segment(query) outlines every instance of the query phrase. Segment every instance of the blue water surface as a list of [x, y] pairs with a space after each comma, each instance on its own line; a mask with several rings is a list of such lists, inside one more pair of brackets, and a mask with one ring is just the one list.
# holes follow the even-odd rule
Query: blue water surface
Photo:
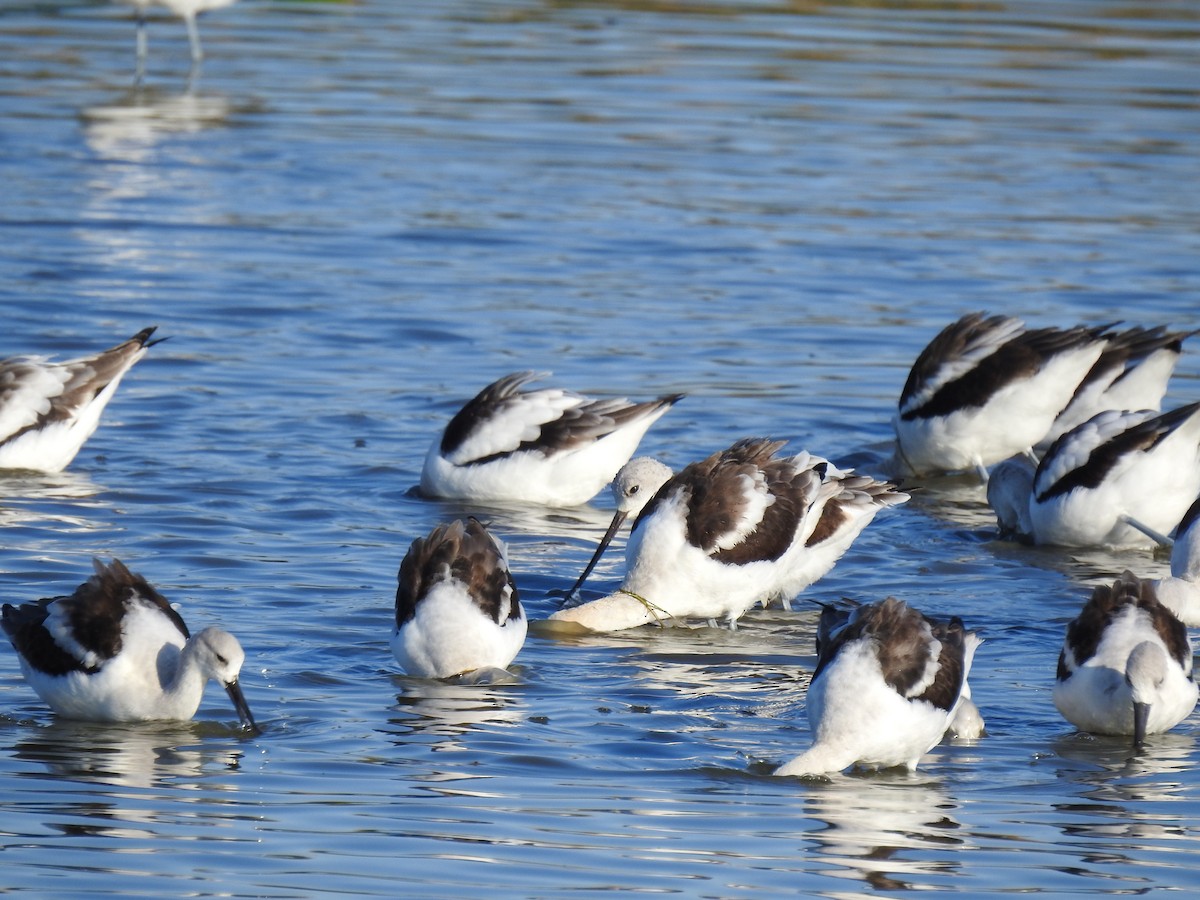
[[[943, 479], [875, 521], [809, 598], [900, 596], [932, 615], [960, 615], [985, 637], [970, 680], [989, 736], [936, 747], [916, 774], [847, 775], [812, 783], [768, 774], [809, 744], [803, 697], [814, 660], [815, 605], [752, 611], [737, 629], [654, 629], [565, 640], [531, 634], [508, 685], [448, 685], [401, 677], [387, 648], [396, 570], [410, 542], [442, 520], [478, 513], [505, 541], [529, 614], [545, 618], [585, 562], [612, 509], [607, 496], [576, 510], [490, 509], [420, 499], [412, 493], [428, 443], [462, 402], [499, 375], [524, 368], [554, 372], [548, 381], [598, 396], [689, 395], [648, 433], [641, 449], [677, 466], [755, 434], [878, 472], [891, 451], [891, 416], [909, 365], [939, 327], [976, 308], [1015, 314], [1038, 326], [1114, 322], [1200, 328], [1200, 4], [1082, 0], [896, 3], [471, 0], [240, 3], [201, 17], [206, 62], [189, 80], [186, 31], [165, 9], [150, 12], [147, 78], [135, 87], [133, 10], [119, 3], [0, 2], [0, 354], [85, 355], [156, 323], [168, 338], [128, 375], [97, 433], [65, 474], [0, 480], [0, 567], [9, 603], [71, 592], [97, 557], [119, 556], [177, 602], [193, 629], [221, 623], [247, 647], [243, 687], [264, 733], [245, 737], [224, 694], [212, 687], [194, 723], [112, 727], [57, 721], [23, 682], [13, 652], [0, 652], [0, 853], [7, 892], [38, 896], [569, 896], [603, 891], [704, 897], [889, 896], [919, 890], [1058, 895], [1196, 891], [1200, 808], [1195, 715], [1135, 755], [1126, 741], [1076, 735], [1049, 697], [1062, 631], [1093, 585], [1128, 567], [1150, 578], [1167, 570], [1152, 554], [1032, 550], [1002, 541], [972, 479]], [[1165, 405], [1200, 400], [1200, 346], [1191, 339]], [[623, 563], [611, 552], [591, 587], [614, 587]]]

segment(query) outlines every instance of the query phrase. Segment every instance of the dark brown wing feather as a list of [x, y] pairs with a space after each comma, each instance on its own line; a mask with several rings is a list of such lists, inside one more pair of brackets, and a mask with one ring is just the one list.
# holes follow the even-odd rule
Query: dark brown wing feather
[[1076, 391], [1078, 395], [1095, 381], [1117, 369], [1123, 369], [1113, 380], [1113, 384], [1117, 384], [1136, 368], [1137, 364], [1160, 350], [1169, 350], [1177, 355], [1181, 354], [1183, 341], [1200, 331], [1168, 331], [1165, 325], [1150, 329], [1135, 327], [1111, 334], [1104, 350]]
[[[16, 607], [6, 603], [3, 608], [3, 626], [14, 646], [33, 666], [52, 675], [64, 674], [70, 671], [94, 671], [121, 651], [123, 636], [123, 619], [135, 597], [155, 606], [168, 617], [186, 639], [190, 635], [182, 618], [166, 599], [141, 576], [133, 573], [116, 558], [107, 567], [96, 560], [96, 574], [79, 586], [72, 595], [45, 599]], [[52, 603], [65, 613], [72, 635], [79, 645], [102, 661], [98, 666], [89, 666], [56, 643], [45, 625]]]
[[[586, 401], [571, 409], [564, 411], [560, 418], [543, 424], [536, 438], [521, 443], [514, 449], [469, 460], [465, 465], [481, 465], [515, 453], [536, 450], [548, 454], [586, 444], [615, 431], [632, 421], [680, 401], [684, 394], [671, 394], [654, 400], [637, 403], [612, 399]], [[456, 413], [444, 430], [440, 446], [443, 455], [454, 454], [482, 424], [503, 413], [505, 408], [515, 402], [525, 384], [540, 376], [537, 372], [525, 371], [508, 375], [486, 387]]]
[[863, 475], [849, 475], [839, 479], [844, 491], [829, 499], [822, 508], [818, 522], [806, 542], [807, 547], [817, 546], [837, 533], [853, 516], [846, 510], [855, 503], [854, 493], [867, 495], [876, 500], [881, 505], [886, 505], [889, 501], [888, 495], [894, 495], [899, 493], [894, 483], [877, 481], [872, 477]]
[[[665, 482], [638, 515], [633, 524], [633, 531], [671, 496], [681, 491], [687, 494], [689, 510], [701, 503], [710, 525], [688, 523], [689, 536], [705, 532], [716, 533], [717, 523], [721, 518], [730, 523], [734, 518], [720, 508], [719, 494], [702, 487], [702, 497], [696, 498], [696, 486], [702, 486], [716, 477], [723, 477], [735, 474], [732, 468], [770, 459], [776, 451], [782, 448], [786, 442], [763, 439], [741, 439], [727, 449], [713, 453], [703, 460], [689, 464]], [[698, 541], [697, 546], [706, 546]]]
[[[906, 420], [942, 416], [961, 409], [979, 407], [1004, 386], [1031, 377], [1054, 355], [1107, 336], [1107, 325], [1093, 328], [1078, 326], [1070, 329], [1047, 328], [1024, 331], [1004, 343], [967, 372], [943, 385], [921, 406], [906, 410], [900, 416]], [[932, 380], [944, 359], [960, 355], [968, 344], [980, 334], [999, 327], [1007, 317], [995, 316], [986, 319], [982, 313], [974, 313], [945, 328], [922, 353], [911, 371], [900, 399], [900, 408], [904, 409], [908, 401]]]
[[829, 499], [823, 507], [816, 526], [806, 542], [806, 546], [811, 547], [818, 545], [832, 536], [851, 518], [845, 507], [849, 501], [834, 497]]
[[536, 448], [551, 452], [568, 449], [593, 442], [618, 430], [627, 424], [665, 407], [669, 407], [683, 398], [684, 394], [672, 394], [648, 401], [636, 403], [629, 403], [623, 400], [593, 400], [565, 411], [559, 419], [545, 424], [538, 439], [521, 445], [516, 452]]
[[459, 520], [436, 527], [428, 537], [414, 540], [399, 569], [395, 608], [397, 628], [411, 620], [421, 599], [438, 583], [448, 580], [456, 580], [464, 584], [469, 594], [486, 614], [498, 624], [520, 617], [521, 611], [518, 591], [496, 542], [478, 520], [471, 518], [465, 523]]
[[[687, 466], [667, 481], [641, 512], [634, 524], [634, 530], [669, 497], [682, 493], [687, 509], [685, 526], [688, 540], [715, 560], [732, 565], [779, 558], [792, 544], [798, 527], [816, 497], [820, 479], [816, 472], [800, 470], [791, 459], [773, 456], [786, 442], [759, 438], [740, 440], [727, 449]], [[764, 511], [760, 522], [736, 545], [722, 549], [719, 545], [724, 537], [738, 529], [749, 509], [742, 476], [751, 478], [762, 477], [774, 501]]]
[[737, 546], [712, 553], [714, 559], [729, 564], [738, 565], [761, 560], [774, 560], [780, 558], [791, 546], [818, 493], [821, 478], [812, 471], [801, 471], [789, 460], [774, 459], [764, 464], [762, 468], [767, 480], [768, 489], [775, 501], [764, 510], [760, 524]]
[[[1067, 627], [1065, 645], [1070, 646], [1076, 669], [1095, 655], [1110, 623], [1126, 606], [1133, 606], [1148, 613], [1155, 630], [1163, 642], [1171, 658], [1189, 670], [1191, 663], [1187, 628], [1174, 614], [1159, 602], [1152, 582], [1139, 579], [1131, 571], [1126, 571], [1111, 585], [1097, 585], [1080, 613]], [[1072, 671], [1068, 666], [1065, 647], [1059, 658], [1057, 676], [1059, 681], [1067, 680]]]
[[899, 406], [903, 409], [911, 398], [931, 383], [945, 362], [962, 356], [968, 346], [980, 336], [999, 327], [1009, 319], [1004, 316], [988, 316], [982, 311], [965, 315], [942, 329], [919, 354], [910, 370], [899, 399]]
[[522, 386], [539, 376], [537, 372], [525, 371], [510, 374], [501, 378], [484, 388], [458, 411], [445, 428], [441, 443], [442, 454], [450, 454], [459, 448], [481, 424], [496, 416], [519, 393]]
[[[1200, 401], [1153, 417], [1133, 426], [1093, 449], [1086, 462], [1069, 471], [1056, 482], [1037, 494], [1037, 501], [1041, 502], [1079, 488], [1088, 489], [1098, 487], [1124, 456], [1131, 453], [1148, 452], [1200, 409]], [[1053, 461], [1063, 443], [1073, 435], [1074, 431], [1069, 431], [1053, 442], [1038, 467], [1038, 475], [1046, 470], [1048, 460]]]
[[[39, 429], [48, 424], [70, 420], [117, 377], [127, 370], [142, 349], [165, 340], [150, 341], [156, 327], [147, 327], [128, 340], [93, 357], [56, 364], [65, 367], [70, 375], [59, 395], [48, 399], [49, 408], [29, 425], [8, 435], [4, 440], [11, 441], [29, 431]], [[26, 360], [14, 359], [0, 363], [0, 406], [6, 402], [38, 365]]]
[[92, 672], [96, 667], [87, 667], [78, 659], [58, 646], [44, 625], [50, 604], [67, 598], [45, 598], [38, 601], [17, 606], [5, 603], [2, 609], [2, 625], [14, 647], [32, 666], [51, 675], [58, 676], [73, 671]]
[[[864, 638], [874, 641], [884, 681], [905, 699], [926, 701], [941, 709], [950, 710], [961, 692], [964, 672], [966, 630], [957, 616], [947, 624], [930, 619], [892, 596], [881, 602], [860, 606], [850, 613], [840, 630], [830, 630], [844, 613], [832, 607], [822, 613], [822, 625], [819, 629], [818, 662], [812, 679], [817, 679], [845, 645]], [[931, 633], [940, 643], [938, 666], [933, 683], [918, 695], [913, 693], [925, 675], [934, 649], [928, 639]]]
[[919, 354], [910, 371], [900, 396], [899, 407], [903, 410], [912, 398], [932, 383], [945, 363], [959, 358], [979, 339], [1012, 321], [1010, 317], [999, 315], [988, 316], [986, 312], [976, 312], [965, 315], [941, 330]]
[[925, 617], [934, 635], [941, 645], [934, 681], [919, 697], [939, 708], [949, 711], [954, 705], [962, 691], [964, 676], [967, 632], [961, 619], [953, 616], [947, 624]]

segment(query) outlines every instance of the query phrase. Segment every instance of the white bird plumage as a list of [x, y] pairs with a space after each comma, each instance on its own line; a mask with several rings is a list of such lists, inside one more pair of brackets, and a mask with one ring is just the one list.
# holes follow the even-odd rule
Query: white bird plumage
[[1188, 627], [1200, 627], [1200, 523], [1200, 496], [1184, 514], [1175, 530], [1170, 560], [1170, 575], [1156, 581], [1155, 588], [1159, 601]]
[[192, 636], [178, 613], [144, 578], [131, 572], [117, 559], [107, 566], [95, 560], [95, 574], [71, 595], [16, 606], [4, 603], [2, 625], [19, 656], [22, 671], [31, 687], [56, 713], [67, 718], [108, 722], [130, 722], [159, 719], [188, 720], [196, 714], [208, 679], [217, 680], [228, 693], [244, 726], [256, 728], [237, 679], [245, 656], [236, 638], [214, 626]]
[[427, 537], [414, 540], [399, 569], [391, 650], [403, 670], [409, 675], [428, 678], [448, 678], [484, 669], [504, 669], [513, 661], [526, 639], [527, 620], [509, 569], [504, 545], [492, 536], [479, 521], [471, 519], [438, 526]]
[[1141, 580], [1127, 571], [1111, 585], [1097, 586], [1078, 617], [1068, 624], [1052, 699], [1062, 715], [1080, 730], [1102, 734], [1132, 735], [1137, 745], [1148, 735], [1169, 730], [1190, 714], [1197, 702], [1197, 685], [1192, 676], [1193, 652], [1186, 628], [1156, 597], [1153, 583]]
[[1028, 452], [1045, 436], [1107, 344], [1106, 327], [1047, 328], [1028, 330], [1020, 319], [977, 312], [965, 316], [943, 329], [917, 357], [902, 391], [894, 424], [897, 439], [895, 467], [898, 473], [918, 475], [976, 469], [986, 480], [988, 467], [1011, 456]]
[[1110, 334], [1104, 350], [1077, 388], [1070, 403], [1056, 418], [1052, 426], [1039, 442], [1039, 449], [1043, 451], [1058, 437], [1101, 412], [1108, 410], [1159, 410], [1171, 376], [1182, 353], [1183, 341], [1195, 335], [1198, 331], [1176, 332], [1168, 331], [1165, 325], [1152, 328], [1134, 327]]
[[586, 503], [607, 485], [633, 454], [648, 428], [684, 395], [675, 394], [636, 404], [623, 399], [593, 399], [559, 388], [520, 390], [525, 384], [547, 373], [519, 372], [497, 380], [464, 405], [429, 448], [423, 467], [420, 489], [425, 496], [462, 499], [481, 503], [516, 502], [566, 508]]
[[1100, 413], [1060, 437], [1048, 450], [1036, 469], [1023, 459], [1009, 460], [994, 468], [987, 495], [1002, 532], [1028, 538], [1035, 543], [1077, 547], [1095, 546], [1140, 547], [1161, 543], [1200, 492], [1200, 402], [1166, 412], [1110, 410]]
[[0, 468], [55, 472], [65, 469], [98, 426], [103, 411], [115, 393], [123, 377], [145, 354], [147, 348], [163, 341], [150, 339], [156, 328], [150, 326], [123, 343], [95, 355], [62, 361], [54, 361], [39, 357], [17, 357], [0, 361]]
[[851, 766], [877, 770], [901, 766], [914, 771], [923, 755], [943, 739], [961, 705], [974, 653], [982, 641], [956, 617], [945, 623], [931, 619], [891, 596], [882, 602], [857, 606], [848, 613], [826, 605], [818, 631], [818, 663], [807, 692], [806, 709], [814, 740], [809, 750], [775, 770], [776, 775], [817, 775], [839, 772]]
[[590, 570], [625, 517], [637, 516], [626, 549], [627, 569], [620, 589], [614, 594], [553, 613], [551, 621], [568, 622], [598, 631], [611, 631], [674, 618], [724, 619], [731, 625], [756, 602], [791, 598], [825, 574], [879, 509], [905, 502], [909, 497], [886, 482], [837, 470], [825, 460], [805, 452], [789, 457], [775, 456], [785, 442], [747, 438], [673, 475], [664, 464], [642, 459], [631, 461], [613, 482], [618, 508], [613, 522], [584, 573]]

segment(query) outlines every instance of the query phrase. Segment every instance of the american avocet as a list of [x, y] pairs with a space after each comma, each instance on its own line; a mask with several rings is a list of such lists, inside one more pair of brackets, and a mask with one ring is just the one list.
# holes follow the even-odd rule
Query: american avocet
[[1192, 677], [1193, 652], [1186, 628], [1156, 597], [1152, 583], [1140, 580], [1127, 570], [1112, 586], [1097, 586], [1079, 616], [1069, 623], [1059, 660], [1053, 700], [1060, 713], [1080, 730], [1102, 734], [1133, 735], [1135, 745], [1142, 743], [1146, 735], [1169, 730], [1190, 714], [1197, 702], [1197, 685]]
[[452, 419], [427, 452], [421, 479], [420, 491], [427, 496], [462, 499], [477, 502], [519, 502], [561, 507], [582, 505], [597, 494], [632, 455], [648, 428], [684, 395], [675, 394], [636, 404], [623, 399], [590, 399], [567, 390], [552, 388], [522, 391], [523, 385], [547, 373], [519, 372], [497, 380], [468, 402]]
[[[964, 674], [961, 692], [946, 733], [960, 739], [973, 740], [986, 734], [986, 725], [981, 713], [973, 701], [969, 682]], [[844, 597], [841, 606], [817, 601], [823, 607], [817, 630], [816, 647], [818, 658], [833, 635], [848, 623], [853, 612], [862, 605]], [[977, 645], [984, 642], [972, 631], [968, 637], [972, 641], [971, 654]]]
[[407, 674], [427, 678], [447, 678], [487, 668], [507, 668], [522, 647], [527, 633], [527, 620], [507, 564], [505, 548], [473, 517], [465, 523], [459, 520], [435, 528], [428, 537], [414, 540], [400, 567], [395, 604], [395, 626], [391, 640], [392, 653]]
[[897, 439], [896, 464], [898, 473], [919, 475], [975, 469], [986, 480], [988, 467], [1015, 454], [1026, 453], [1046, 434], [1106, 345], [1106, 327], [1026, 330], [1023, 322], [1017, 318], [972, 313], [945, 327], [917, 357], [902, 391], [894, 424]]
[[1170, 576], [1158, 580], [1155, 584], [1158, 600], [1170, 610], [1186, 625], [1192, 627], [1200, 627], [1200, 523], [1200, 496], [1183, 515], [1175, 531], [1170, 561]]
[[646, 459], [633, 460], [613, 482], [619, 505], [612, 525], [588, 567], [588, 572], [626, 516], [637, 516], [626, 549], [627, 570], [620, 589], [614, 594], [554, 613], [552, 621], [572, 622], [595, 631], [612, 631], [677, 617], [725, 618], [731, 625], [757, 601], [792, 597], [826, 573], [879, 509], [906, 501], [909, 496], [869, 477], [838, 472], [827, 461], [803, 452], [793, 457], [775, 456], [785, 442], [747, 438], [673, 475], [665, 465]]
[[153, 5], [164, 7], [184, 20], [189, 40], [193, 70], [204, 59], [196, 19], [199, 14], [211, 10], [231, 5], [236, 0], [123, 0], [135, 7], [137, 22], [137, 76], [139, 80], [143, 76], [147, 49], [145, 16], [147, 8]]
[[1159, 410], [1171, 376], [1182, 352], [1182, 342], [1200, 331], [1168, 331], [1164, 325], [1150, 329], [1135, 327], [1110, 334], [1105, 349], [1078, 387], [1069, 405], [1057, 416], [1053, 425], [1039, 443], [1043, 451], [1058, 437], [1104, 410]]
[[114, 558], [107, 566], [95, 560], [95, 574], [70, 595], [19, 605], [3, 604], [2, 625], [19, 656], [21, 668], [32, 689], [58, 714], [67, 718], [108, 722], [129, 722], [158, 719], [187, 720], [196, 715], [207, 680], [214, 679], [226, 689], [243, 724], [252, 730], [256, 727], [237, 680], [245, 655], [237, 640], [227, 632], [211, 626], [192, 637], [179, 613], [145, 579]]
[[776, 769], [776, 775], [815, 775], [841, 771], [853, 765], [874, 770], [902, 766], [914, 771], [923, 755], [940, 742], [956, 716], [976, 648], [982, 641], [956, 617], [947, 623], [933, 620], [891, 596], [882, 602], [858, 606], [843, 618], [835, 609], [819, 631], [818, 662], [807, 692], [806, 707], [814, 742], [806, 752]]
[[[803, 565], [807, 580], [797, 591], [818, 580], [830, 570], [880, 509], [906, 502], [908, 495], [895, 489], [894, 485], [838, 468], [824, 459], [803, 452], [790, 460], [799, 471], [815, 471], [822, 482], [834, 482], [841, 488], [821, 507], [816, 526], [806, 542], [806, 554]], [[594, 554], [566, 598], [568, 603], [576, 601], [582, 586], [625, 520], [632, 515], [635, 519], [673, 474], [669, 468], [655, 459], [641, 457], [632, 460], [620, 469], [611, 486], [617, 509]], [[791, 596], [782, 594], [770, 599], [779, 599], [787, 606]]]
[[1098, 414], [1060, 437], [1049, 449], [1035, 470], [1024, 460], [1016, 459], [997, 465], [987, 495], [1003, 531], [1023, 534], [1036, 543], [1078, 547], [1085, 546], [1137, 547], [1166, 542], [1165, 533], [1174, 528], [1200, 491], [1200, 402], [1167, 412], [1111, 410]]
[[84, 443], [96, 430], [103, 410], [113, 396], [126, 372], [144, 356], [147, 347], [160, 342], [149, 340], [156, 328], [150, 326], [127, 341], [94, 356], [56, 362], [37, 357], [15, 358], [0, 361], [0, 469], [23, 469], [47, 472], [60, 472], [72, 461]]

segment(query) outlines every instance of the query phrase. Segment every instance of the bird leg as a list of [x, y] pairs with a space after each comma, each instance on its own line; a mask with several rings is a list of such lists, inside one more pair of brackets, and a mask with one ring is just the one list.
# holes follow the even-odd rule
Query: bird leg
[[195, 13], [184, 16], [190, 45], [193, 68], [199, 66], [203, 58], [203, 54], [198, 31]]
[[144, 10], [139, 6], [136, 16], [136, 54], [135, 85], [140, 85], [143, 80], [145, 69], [145, 62], [147, 54], [147, 46], [146, 23]]
[[1173, 539], [1151, 527], [1125, 514], [1121, 514], [1118, 520], [1142, 533], [1164, 547], [1171, 547], [1174, 543]]

